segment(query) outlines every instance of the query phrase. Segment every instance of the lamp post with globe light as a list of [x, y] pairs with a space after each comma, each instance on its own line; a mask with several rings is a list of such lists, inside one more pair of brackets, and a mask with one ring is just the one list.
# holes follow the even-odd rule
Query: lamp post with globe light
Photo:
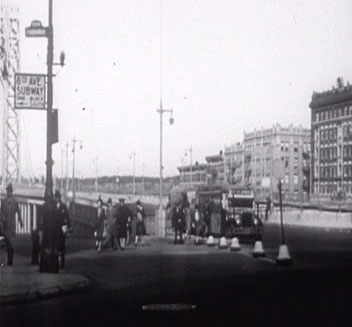
[[160, 170], [159, 191], [159, 210], [162, 211], [163, 209], [163, 203], [162, 205], [163, 197], [163, 114], [166, 113], [170, 113], [169, 124], [173, 125], [174, 121], [173, 114], [173, 109], [163, 109], [162, 105], [162, 101], [160, 101], [160, 107], [161, 108], [156, 111], [160, 114], [160, 168], [159, 166]]
[[80, 144], [80, 149], [84, 148], [83, 147], [82, 144], [82, 140], [77, 140], [74, 136], [74, 138], [72, 141], [72, 152], [73, 156], [72, 163], [72, 203], [75, 203], [76, 194], [75, 185], [75, 161], [76, 143], [79, 142]]
[[54, 143], [53, 132], [54, 132], [53, 119], [53, 66], [56, 65], [64, 66], [65, 58], [64, 52], [60, 52], [60, 63], [54, 63], [53, 59], [54, 57], [54, 44], [53, 15], [53, 1], [49, 0], [48, 17], [48, 26], [46, 27], [42, 26], [41, 22], [37, 20], [32, 21], [30, 26], [25, 29], [25, 33], [26, 37], [44, 37], [48, 38], [47, 55], [47, 116], [46, 159], [46, 171], [45, 192], [45, 196], [48, 200], [53, 198], [53, 182], [52, 169], [54, 162], [52, 159], [52, 144]]

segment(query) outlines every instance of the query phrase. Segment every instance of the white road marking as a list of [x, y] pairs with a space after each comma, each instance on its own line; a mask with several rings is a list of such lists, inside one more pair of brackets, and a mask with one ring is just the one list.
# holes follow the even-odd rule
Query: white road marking
[[170, 255], [168, 254], [179, 255], [186, 255], [203, 254], [207, 254], [211, 252], [205, 251], [182, 251], [174, 252], [168, 251], [170, 252], [161, 252], [161, 254], [165, 254]]

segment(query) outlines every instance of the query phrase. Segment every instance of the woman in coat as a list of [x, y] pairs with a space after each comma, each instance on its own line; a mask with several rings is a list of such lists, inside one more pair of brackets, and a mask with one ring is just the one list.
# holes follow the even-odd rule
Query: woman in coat
[[195, 244], [200, 244], [200, 241], [204, 234], [205, 228], [205, 224], [202, 218], [201, 217], [198, 205], [196, 205], [195, 210], [194, 216], [195, 232], [196, 237], [195, 240]]
[[98, 204], [96, 220], [95, 231], [96, 243], [98, 252], [101, 252], [104, 241], [104, 229], [106, 217], [105, 212], [102, 201], [98, 200]]
[[137, 244], [140, 239], [142, 247], [144, 245], [143, 236], [147, 235], [146, 234], [145, 219], [145, 213], [144, 208], [139, 199], [136, 203], [137, 206], [136, 211], [136, 229], [135, 246], [139, 245]]

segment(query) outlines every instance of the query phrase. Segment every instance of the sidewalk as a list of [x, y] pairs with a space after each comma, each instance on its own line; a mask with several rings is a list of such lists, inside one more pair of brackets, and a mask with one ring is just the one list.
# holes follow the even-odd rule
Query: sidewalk
[[30, 265], [30, 259], [26, 257], [15, 254], [14, 263], [12, 267], [6, 265], [6, 252], [4, 249], [0, 249], [0, 306], [8, 305], [36, 300], [39, 300], [61, 295], [65, 293], [69, 293], [88, 289], [91, 285], [90, 281], [86, 278], [77, 274], [71, 274], [61, 271], [57, 274], [53, 273], [39, 273], [39, 266]]

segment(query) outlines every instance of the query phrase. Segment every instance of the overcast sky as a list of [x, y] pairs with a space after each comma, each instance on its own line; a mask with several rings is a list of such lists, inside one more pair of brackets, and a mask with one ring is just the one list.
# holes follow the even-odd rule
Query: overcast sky
[[[309, 102], [313, 91], [321, 91], [331, 88], [339, 75], [352, 82], [352, 1], [321, 0], [303, 1], [163, 0], [163, 103], [165, 108], [173, 108], [175, 122], [173, 126], [168, 125], [168, 115], [164, 114], [164, 175], [175, 175], [187, 148], [193, 147], [193, 161], [204, 162], [206, 155], [218, 153], [225, 145], [243, 140], [243, 131], [271, 127], [274, 123], [310, 126]], [[159, 176], [159, 117], [156, 111], [160, 104], [160, 0], [54, 0], [54, 44], [56, 61], [62, 49], [66, 54], [66, 64], [64, 68], [55, 67], [54, 92], [54, 107], [59, 108], [60, 130], [60, 143], [54, 146], [54, 174], [61, 175], [61, 152], [66, 142], [75, 136], [83, 141], [83, 149], [77, 152], [77, 176], [95, 176], [94, 156], [98, 156], [98, 174], [133, 174], [133, 163], [130, 154], [136, 151], [136, 174], [141, 175], [144, 162], [144, 174]], [[46, 38], [25, 38], [24, 29], [36, 18], [47, 24], [48, 0], [18, 0], [21, 12], [21, 72], [46, 73]], [[25, 111], [22, 116], [23, 173], [39, 175], [45, 173], [45, 112]]]

